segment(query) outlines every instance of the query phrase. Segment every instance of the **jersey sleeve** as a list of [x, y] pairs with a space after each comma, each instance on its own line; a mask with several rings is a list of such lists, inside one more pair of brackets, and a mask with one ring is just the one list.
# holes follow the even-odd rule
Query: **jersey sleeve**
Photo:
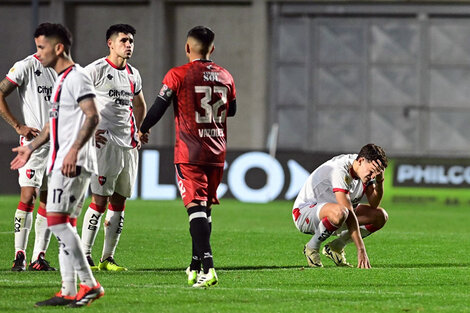
[[230, 92], [228, 96], [228, 101], [230, 102], [236, 99], [236, 89], [234, 81], [232, 76], [229, 74], [230, 75], [231, 85]]
[[84, 68], [85, 71], [89, 76], [94, 86], [96, 85], [98, 76], [97, 69], [97, 68], [94, 63], [92, 63], [88, 65]]
[[135, 75], [135, 90], [134, 95], [138, 95], [142, 90], [142, 79], [140, 73], [137, 69], [133, 68], [133, 69], [135, 72], [134, 77]]
[[87, 72], [83, 71], [84, 72], [77, 71], [76, 75], [74, 75], [73, 79], [69, 82], [73, 97], [78, 103], [84, 99], [91, 97], [95, 97], [95, 92], [93, 84], [91, 79]]
[[350, 190], [350, 186], [348, 183], [349, 179], [350, 181], [349, 175], [346, 170], [340, 169], [333, 169], [331, 173], [331, 180], [332, 184], [333, 192], [342, 192], [348, 194], [349, 194]]
[[167, 73], [164, 78], [162, 83], [168, 87], [168, 89], [169, 89], [175, 92], [179, 89], [180, 86], [182, 81], [180, 75], [178, 75], [178, 71], [174, 68], [167, 72]]
[[27, 76], [28, 71], [31, 67], [30, 63], [23, 60], [15, 63], [6, 76], [7, 79], [14, 84], [18, 86], [20, 86], [24, 84]]

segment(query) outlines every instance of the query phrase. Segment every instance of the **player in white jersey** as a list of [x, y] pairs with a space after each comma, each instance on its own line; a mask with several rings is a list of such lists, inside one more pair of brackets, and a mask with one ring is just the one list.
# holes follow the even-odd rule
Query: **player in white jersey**
[[[322, 253], [335, 262], [337, 266], [351, 266], [346, 260], [344, 252], [344, 246], [353, 240], [357, 248], [359, 268], [370, 268], [370, 264], [362, 238], [367, 236], [383, 227], [387, 221], [388, 216], [385, 210], [379, 207], [383, 194], [384, 171], [388, 163], [384, 150], [378, 146], [371, 143], [361, 148], [359, 154], [347, 154], [337, 156], [319, 166], [309, 177], [296, 198], [292, 213], [294, 222], [299, 231], [314, 235], [304, 248], [304, 253], [310, 267], [322, 267], [319, 250], [322, 243], [333, 234], [340, 236], [335, 240], [324, 246]], [[365, 193], [369, 204], [359, 204]]]
[[[126, 24], [117, 24], [109, 27], [106, 33], [106, 38], [109, 49], [109, 55], [99, 59], [84, 68], [89, 72], [96, 91], [96, 102], [100, 113], [101, 119], [96, 132], [98, 167], [98, 174], [91, 177], [92, 201], [84, 217], [82, 229], [82, 245], [90, 265], [93, 269], [113, 271], [124, 271], [128, 269], [117, 264], [114, 259], [115, 252], [124, 224], [125, 200], [131, 196], [137, 173], [139, 140], [138, 135], [138, 128], [145, 116], [146, 106], [142, 90], [142, 81], [138, 70], [126, 62], [133, 54], [135, 29], [131, 26]], [[95, 266], [91, 255], [94, 242], [101, 223], [101, 217], [109, 205], [104, 224], [104, 243], [99, 265]]]
[[[27, 145], [47, 123], [52, 87], [57, 76], [52, 69], [43, 67], [35, 55], [31, 55], [15, 63], [6, 76], [4, 80], [0, 82], [0, 114], [5, 121], [11, 125], [20, 136], [20, 145]], [[29, 235], [32, 225], [35, 202], [39, 195], [40, 201], [35, 223], [35, 243], [31, 261], [28, 268], [32, 270], [45, 271], [55, 270], [45, 259], [45, 254], [51, 238], [51, 232], [47, 226], [46, 212], [47, 188], [47, 178], [45, 174], [49, 145], [45, 145], [33, 153], [28, 163], [18, 170], [19, 174], [19, 184], [21, 188], [20, 200], [14, 218], [15, 244], [15, 259], [12, 267], [13, 271], [26, 271], [26, 251]], [[11, 113], [5, 98], [16, 88], [18, 92], [24, 119], [24, 125]]]
[[[59, 74], [52, 90], [52, 103], [49, 115], [49, 123], [29, 145], [12, 149], [19, 153], [10, 165], [13, 170], [25, 164], [33, 151], [50, 140], [51, 147], [48, 158], [48, 181], [49, 191], [48, 195], [47, 216], [48, 225], [59, 242], [59, 259], [62, 282], [62, 289], [52, 298], [36, 303], [36, 306], [59, 306], [80, 307], [88, 304], [104, 295], [104, 290], [94, 277], [84, 254], [76, 228], [77, 217], [80, 213], [92, 173], [96, 172], [96, 158], [93, 135], [99, 120], [99, 114], [94, 101], [94, 89], [90, 78], [84, 69], [74, 63], [70, 55], [71, 41], [71, 34], [65, 27], [59, 24], [43, 23], [35, 30], [36, 54], [44, 67], [52, 67]], [[81, 283], [78, 293], [76, 278], [77, 274]]]

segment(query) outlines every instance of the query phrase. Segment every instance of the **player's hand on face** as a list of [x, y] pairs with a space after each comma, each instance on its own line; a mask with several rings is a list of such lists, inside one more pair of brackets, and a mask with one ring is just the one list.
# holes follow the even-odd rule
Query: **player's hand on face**
[[371, 162], [373, 166], [374, 174], [375, 178], [378, 178], [380, 181], [383, 177], [383, 175], [385, 168], [381, 162], [380, 160], [375, 160]]
[[27, 146], [19, 146], [17, 147], [12, 149], [13, 152], [17, 152], [17, 154], [15, 158], [11, 161], [10, 166], [11, 170], [16, 170], [22, 167], [26, 164], [29, 159], [32, 152], [32, 150]]
[[39, 135], [40, 132], [41, 131], [35, 128], [29, 127], [25, 125], [22, 125], [17, 129], [17, 133], [22, 136], [26, 138], [29, 141], [33, 140], [35, 137]]
[[64, 159], [63, 162], [61, 170], [62, 174], [67, 177], [74, 177], [77, 175], [76, 171], [76, 167], [77, 157], [78, 151], [77, 151], [72, 148], [67, 154]]
[[371, 268], [371, 266], [366, 252], [364, 251], [359, 250], [358, 253], [358, 268], [369, 269]]
[[107, 138], [102, 135], [108, 131], [103, 129], [98, 129], [95, 133], [95, 138], [96, 146], [97, 148], [101, 148], [101, 146], [104, 146], [107, 142]]

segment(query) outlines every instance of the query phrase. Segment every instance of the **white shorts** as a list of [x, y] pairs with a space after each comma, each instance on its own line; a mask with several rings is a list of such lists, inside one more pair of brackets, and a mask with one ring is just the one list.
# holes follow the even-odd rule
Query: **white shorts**
[[109, 142], [100, 148], [96, 148], [98, 167], [98, 175], [93, 174], [91, 180], [91, 189], [93, 194], [104, 196], [112, 196], [114, 192], [115, 192], [127, 198], [131, 197], [134, 184], [136, 179], [138, 163], [138, 153], [137, 149], [124, 148], [112, 143], [108, 141]]
[[[294, 222], [298, 230], [304, 233], [309, 234], [314, 234], [316, 231], [320, 222], [320, 212], [323, 206], [327, 204], [326, 202], [321, 203], [306, 205], [300, 208], [294, 208], [292, 213]], [[348, 229], [345, 221], [332, 235], [339, 235], [342, 231]]]
[[35, 151], [33, 153], [28, 161], [22, 168], [18, 169], [19, 176], [18, 180], [20, 187], [30, 187], [41, 188], [41, 191], [47, 190], [47, 177], [45, 174], [47, 166], [47, 160], [49, 151], [49, 147], [48, 145], [44, 147], [41, 147]]
[[83, 205], [86, 192], [89, 186], [91, 174], [82, 170], [79, 176], [71, 178], [67, 177], [62, 174], [60, 169], [51, 171], [48, 177], [48, 186], [49, 186], [46, 211], [48, 212], [61, 213], [67, 213], [71, 218], [75, 218], [79, 216]]
[[321, 209], [326, 203], [314, 203], [308, 204], [300, 208], [294, 208], [292, 212], [294, 223], [298, 230], [303, 233], [310, 234], [314, 234], [320, 222], [319, 214]]

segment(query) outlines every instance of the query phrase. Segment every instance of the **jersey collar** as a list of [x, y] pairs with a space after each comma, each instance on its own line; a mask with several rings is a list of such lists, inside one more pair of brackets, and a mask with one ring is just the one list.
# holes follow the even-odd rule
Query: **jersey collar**
[[112, 67], [119, 70], [123, 70], [127, 67], [126, 66], [122, 67], [119, 67], [112, 62], [112, 61], [107, 58], [105, 58], [106, 62]]

